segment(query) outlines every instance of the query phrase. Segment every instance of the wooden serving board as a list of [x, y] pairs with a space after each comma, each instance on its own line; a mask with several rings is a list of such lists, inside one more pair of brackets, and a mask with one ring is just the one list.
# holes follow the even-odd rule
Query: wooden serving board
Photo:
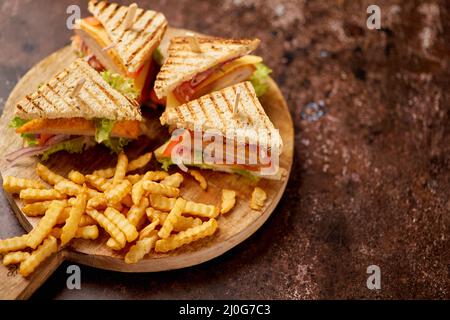
[[[243, 177], [203, 170], [202, 174], [207, 178], [209, 185], [205, 193], [194, 180], [184, 173], [185, 181], [181, 189], [183, 198], [220, 206], [222, 188], [237, 190], [237, 204], [233, 211], [226, 215], [218, 217], [219, 229], [213, 236], [183, 247], [167, 254], [151, 254], [137, 264], [128, 265], [123, 261], [124, 252], [116, 252], [108, 248], [105, 244], [108, 236], [102, 235], [97, 241], [77, 240], [48, 259], [27, 279], [21, 277], [14, 268], [7, 268], [0, 264], [0, 299], [24, 299], [29, 297], [52, 273], [64, 260], [99, 268], [124, 272], [155, 272], [187, 267], [202, 263], [221, 255], [243, 241], [255, 232], [269, 217], [274, 210], [285, 190], [293, 159], [293, 123], [285, 101], [275, 82], [271, 80], [269, 92], [261, 99], [264, 108], [283, 138], [284, 148], [279, 164], [288, 173], [282, 181], [261, 180], [256, 184], [267, 192], [268, 198], [262, 212], [249, 209], [249, 200], [255, 184]], [[76, 57], [71, 48], [66, 47], [49, 56], [32, 68], [19, 82], [12, 92], [5, 106], [0, 122], [0, 147], [4, 155], [21, 147], [22, 140], [8, 125], [13, 116], [14, 106], [20, 98], [36, 90], [39, 84], [48, 80], [73, 61]], [[101, 146], [90, 149], [79, 156], [60, 153], [52, 156], [46, 165], [59, 174], [66, 176], [70, 170], [75, 169], [85, 173], [98, 169], [114, 166], [117, 158]], [[146, 110], [145, 113], [150, 130], [146, 136], [126, 148], [130, 160], [143, 152], [152, 151], [168, 139], [167, 129], [160, 126], [158, 121], [161, 111]], [[37, 178], [34, 168], [39, 158], [30, 158], [11, 167], [4, 160], [0, 160], [0, 171], [2, 178], [9, 175], [30, 178]], [[5, 193], [19, 221], [26, 231], [30, 231], [39, 219], [26, 217], [21, 211], [22, 204], [20, 200]], [[185, 30], [169, 29], [161, 46], [164, 54], [168, 41], [174, 34], [184, 34]], [[152, 164], [148, 169], [159, 169], [157, 162], [152, 159]]]

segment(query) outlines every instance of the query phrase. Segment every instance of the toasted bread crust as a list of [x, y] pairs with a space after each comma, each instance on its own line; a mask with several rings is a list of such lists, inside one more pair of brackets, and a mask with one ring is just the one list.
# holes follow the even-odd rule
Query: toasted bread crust
[[191, 48], [187, 37], [174, 37], [170, 43], [168, 51], [168, 57], [157, 76], [155, 83], [155, 93], [160, 99], [165, 97], [179, 85], [184, 82], [190, 80], [197, 74], [207, 70], [219, 64], [248, 54], [257, 48], [260, 42], [260, 39], [229, 39], [205, 37], [197, 37], [202, 53], [194, 53]]
[[[177, 107], [167, 109], [163, 114], [160, 119], [162, 125], [168, 125], [172, 127], [187, 129], [191, 131], [200, 130], [212, 130], [217, 131], [224, 137], [228, 139], [233, 139], [238, 143], [244, 143], [266, 145], [269, 147], [277, 147], [280, 153], [282, 148], [282, 140], [280, 134], [274, 127], [258, 99], [251, 83], [247, 81], [221, 90], [213, 92], [200, 98]], [[238, 92], [240, 93], [240, 98], [236, 114], [233, 114], [234, 103]], [[268, 135], [262, 142], [258, 131], [263, 131]], [[233, 133], [233, 137], [228, 136]]]
[[115, 3], [110, 3], [106, 1], [91, 0], [88, 5], [88, 10], [102, 23], [111, 41], [117, 45], [111, 50], [115, 50], [129, 73], [135, 73], [140, 69], [151, 56], [153, 52], [158, 46], [168, 26], [168, 22], [163, 14], [152, 10], [144, 10], [140, 8], [136, 11], [135, 21], [131, 29], [125, 30], [124, 22], [128, 10], [128, 6], [121, 6]]
[[[83, 59], [78, 59], [67, 68], [41, 87], [35, 92], [27, 96], [16, 105], [15, 115], [27, 119], [35, 119], [44, 118], [48, 119], [69, 118], [83, 118], [87, 119], [102, 118], [113, 120], [136, 120], [141, 121], [142, 117], [139, 104], [135, 101], [123, 95], [119, 92], [113, 89], [101, 76], [98, 72], [93, 69]], [[86, 80], [80, 91], [75, 97], [72, 97], [73, 90], [81, 79]]]

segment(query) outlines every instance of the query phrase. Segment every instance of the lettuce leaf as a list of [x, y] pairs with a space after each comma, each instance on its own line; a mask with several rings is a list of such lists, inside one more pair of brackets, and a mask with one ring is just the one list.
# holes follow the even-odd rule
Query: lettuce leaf
[[110, 139], [110, 136], [115, 123], [115, 121], [114, 120], [104, 119], [96, 119], [95, 122], [96, 129], [95, 136], [95, 140], [97, 143], [101, 143], [105, 141]]
[[116, 90], [120, 92], [127, 97], [133, 99], [137, 99], [139, 96], [139, 91], [135, 88], [133, 79], [126, 78], [119, 74], [109, 71], [104, 71], [100, 73], [105, 81], [110, 85]]
[[255, 65], [256, 69], [252, 76], [250, 80], [253, 86], [258, 97], [262, 96], [267, 92], [268, 88], [268, 80], [269, 76], [272, 72], [272, 70], [262, 63], [259, 63]]
[[43, 153], [41, 157], [42, 161], [47, 161], [51, 155], [60, 151], [66, 151], [70, 153], [80, 153], [84, 151], [84, 150], [86, 146], [86, 149], [90, 146], [91, 142], [90, 140], [85, 138], [86, 137], [78, 137], [80, 138], [73, 139], [59, 143], [55, 145], [51, 148], [47, 150]]
[[31, 120], [26, 120], [16, 116], [11, 121], [9, 125], [10, 128], [12, 128], [16, 129], [21, 127], [25, 124]]
[[97, 143], [102, 144], [109, 148], [113, 153], [120, 153], [124, 147], [129, 143], [129, 140], [124, 138], [115, 138], [111, 137], [111, 133], [114, 126], [115, 122], [114, 120], [104, 119], [95, 119], [96, 130], [95, 135], [95, 140]]
[[153, 53], [153, 59], [158, 65], [162, 66], [164, 61], [164, 57], [161, 51], [158, 46]]
[[126, 145], [131, 141], [125, 138], [110, 138], [110, 139], [103, 141], [102, 144], [109, 148], [111, 151], [112, 152], [117, 154], [121, 152]]
[[[34, 146], [38, 145], [38, 142], [36, 138], [35, 134], [33, 134], [25, 133], [20, 136], [24, 139], [26, 146]], [[10, 128], [18, 129], [28, 122], [31, 121], [15, 116], [11, 121], [9, 125]]]

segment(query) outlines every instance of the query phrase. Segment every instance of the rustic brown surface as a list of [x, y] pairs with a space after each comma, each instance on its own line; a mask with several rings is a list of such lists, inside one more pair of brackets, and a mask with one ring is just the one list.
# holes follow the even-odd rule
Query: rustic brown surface
[[[382, 31], [372, 31], [365, 28], [366, 7], [374, 1], [290, 1], [224, 0], [220, 5], [213, 1], [167, 0], [154, 5], [166, 14], [172, 25], [224, 36], [257, 36], [263, 40], [259, 51], [274, 70], [274, 75], [284, 92], [297, 126], [295, 166], [285, 196], [271, 218], [253, 237], [222, 257], [194, 268], [166, 273], [125, 275], [82, 267], [82, 291], [68, 291], [65, 286], [67, 265], [63, 265], [34, 297], [39, 298], [273, 298], [289, 299], [310, 298], [450, 298], [449, 264], [450, 258], [450, 194], [449, 95], [450, 9], [447, 1], [377, 1], [382, 11]], [[22, 0], [3, 0], [0, 5], [0, 97], [5, 100], [20, 76], [41, 59], [67, 43], [70, 32], [64, 28], [66, 4], [78, 1]], [[3, 197], [1, 203], [0, 238], [20, 233], [21, 229]], [[302, 120], [301, 111], [307, 103], [324, 100], [328, 113], [317, 122]], [[380, 265], [382, 273], [382, 290], [373, 292], [366, 288], [366, 267], [372, 264]]]

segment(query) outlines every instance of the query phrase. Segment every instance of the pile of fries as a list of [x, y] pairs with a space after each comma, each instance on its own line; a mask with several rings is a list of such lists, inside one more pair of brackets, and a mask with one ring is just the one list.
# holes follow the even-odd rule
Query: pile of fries
[[[236, 202], [236, 191], [223, 189], [221, 208], [211, 205], [190, 201], [180, 197], [180, 187], [184, 179], [180, 172], [170, 175], [164, 171], [148, 171], [144, 174], [132, 174], [136, 171], [145, 168], [152, 158], [152, 153], [147, 153], [130, 162], [125, 153], [120, 153], [116, 167], [96, 171], [87, 175], [72, 170], [66, 178], [53, 172], [41, 163], [37, 164], [36, 170], [38, 175], [43, 181], [12, 177], [6, 177], [3, 184], [5, 191], [18, 195], [24, 203], [22, 210], [27, 216], [42, 217], [31, 232], [22, 236], [0, 241], [0, 254], [4, 254], [3, 265], [20, 264], [19, 273], [25, 277], [31, 274], [45, 259], [77, 238], [94, 240], [99, 237], [99, 227], [109, 235], [106, 245], [113, 250], [124, 252], [125, 263], [137, 263], [153, 250], [159, 253], [169, 252], [182, 246], [214, 234], [218, 228], [217, 219], [220, 213], [224, 214], [232, 210]], [[257, 210], [261, 210], [265, 195], [261, 188], [252, 197], [251, 207]], [[197, 170], [190, 174], [199, 182], [202, 189], [207, 189], [207, 181]], [[256, 194], [258, 205], [254, 204]]]

